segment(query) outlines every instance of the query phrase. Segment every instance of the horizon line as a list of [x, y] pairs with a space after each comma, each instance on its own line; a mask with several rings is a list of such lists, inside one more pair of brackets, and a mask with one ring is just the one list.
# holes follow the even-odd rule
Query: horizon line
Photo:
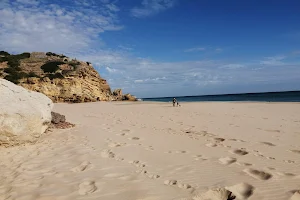
[[145, 98], [139, 97], [142, 99], [156, 99], [160, 98], [158, 99], [171, 98], [175, 98], [173, 97], [177, 98], [192, 97], [200, 97], [217, 96], [221, 96], [238, 95], [255, 94], [260, 94], [277, 93], [281, 93], [296, 92], [300, 92], [300, 90], [290, 90], [286, 91], [278, 91], [262, 92], [255, 92], [239, 93], [231, 93], [225, 94], [227, 93], [221, 94], [217, 94], [201, 95], [196, 95], [180, 96], [176, 96], [160, 97], [149, 97]]

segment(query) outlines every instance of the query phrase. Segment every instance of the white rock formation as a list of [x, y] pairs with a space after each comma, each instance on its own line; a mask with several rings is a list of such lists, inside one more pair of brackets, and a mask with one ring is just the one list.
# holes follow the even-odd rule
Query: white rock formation
[[45, 131], [48, 127], [51, 122], [51, 111], [53, 107], [53, 102], [48, 97], [43, 94], [27, 90], [20, 86], [18, 86], [4, 79], [0, 79], [0, 145], [6, 145], [10, 146], [18, 143], [35, 142]]

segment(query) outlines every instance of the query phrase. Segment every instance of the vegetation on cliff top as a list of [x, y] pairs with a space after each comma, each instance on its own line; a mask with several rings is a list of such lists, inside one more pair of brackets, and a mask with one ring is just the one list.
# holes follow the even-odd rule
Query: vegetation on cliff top
[[49, 56], [53, 56], [63, 58], [67, 57], [66, 56], [62, 54], [63, 55], [60, 55], [55, 53], [49, 52], [47, 52], [46, 55]]
[[[25, 53], [14, 55], [9, 54], [9, 53], [4, 51], [0, 51], [0, 63], [5, 62], [7, 62], [8, 67], [3, 70], [3, 73], [1, 70], [0, 75], [2, 76], [5, 72], [6, 74], [4, 78], [4, 79], [8, 80], [16, 84], [19, 84], [20, 79], [24, 78], [33, 77], [41, 77], [32, 72], [26, 73], [21, 70], [20, 65], [20, 60], [30, 58], [31, 53]], [[64, 78], [64, 77], [61, 73], [57, 72], [59, 69], [59, 65], [66, 64], [68, 64], [73, 67], [73, 70], [77, 70], [76, 69], [80, 64], [80, 62], [72, 60], [73, 61], [50, 61], [41, 66], [41, 68], [46, 75], [45, 76], [52, 80], [56, 78]], [[46, 55], [49, 56], [53, 56], [63, 60], [67, 56], [63, 55], [59, 55], [51, 52], [47, 52]]]
[[54, 61], [52, 62], [48, 62], [41, 66], [41, 68], [44, 72], [45, 73], [55, 73], [58, 69], [59, 71], [59, 65], [66, 64], [65, 62], [58, 61]]
[[0, 54], [0, 62], [7, 62], [8, 68], [5, 68], [3, 71], [8, 74], [3, 78], [10, 81], [16, 84], [19, 83], [19, 79], [30, 76], [29, 75], [29, 74], [22, 72], [20, 67], [20, 60], [25, 59], [30, 57], [30, 53], [24, 53], [15, 55], [11, 55], [8, 53], [4, 51], [1, 51]]

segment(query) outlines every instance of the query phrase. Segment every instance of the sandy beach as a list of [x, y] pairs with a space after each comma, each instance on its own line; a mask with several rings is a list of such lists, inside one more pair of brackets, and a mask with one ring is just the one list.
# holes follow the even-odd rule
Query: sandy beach
[[227, 102], [183, 103], [181, 107], [172, 107], [172, 103], [138, 102], [98, 102], [96, 103], [70, 104], [55, 104], [54, 110], [65, 115], [68, 121], [76, 124], [74, 128], [63, 130], [55, 130], [48, 132], [34, 145], [19, 146], [0, 149], [0, 200], [90, 200], [94, 199], [109, 200], [195, 200], [205, 199], [201, 195], [212, 188], [225, 188], [232, 192], [239, 199], [262, 200], [288, 200], [296, 189], [300, 191], [300, 103], [251, 103]]

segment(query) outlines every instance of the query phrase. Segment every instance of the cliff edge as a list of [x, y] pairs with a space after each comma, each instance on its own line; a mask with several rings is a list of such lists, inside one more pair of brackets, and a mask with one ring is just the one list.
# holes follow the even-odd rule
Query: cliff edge
[[129, 94], [122, 95], [122, 89], [118, 89], [113, 92], [105, 79], [102, 78], [96, 70], [95, 70], [90, 62], [85, 62], [70, 58], [64, 55], [60, 55], [50, 52], [46, 53], [42, 52], [24, 53], [15, 55], [11, 55], [5, 51], [0, 51], [0, 78], [3, 78], [30, 90], [42, 93], [49, 97], [54, 102], [71, 102], [76, 103], [85, 102], [106, 101], [125, 100], [136, 101], [136, 97]]

